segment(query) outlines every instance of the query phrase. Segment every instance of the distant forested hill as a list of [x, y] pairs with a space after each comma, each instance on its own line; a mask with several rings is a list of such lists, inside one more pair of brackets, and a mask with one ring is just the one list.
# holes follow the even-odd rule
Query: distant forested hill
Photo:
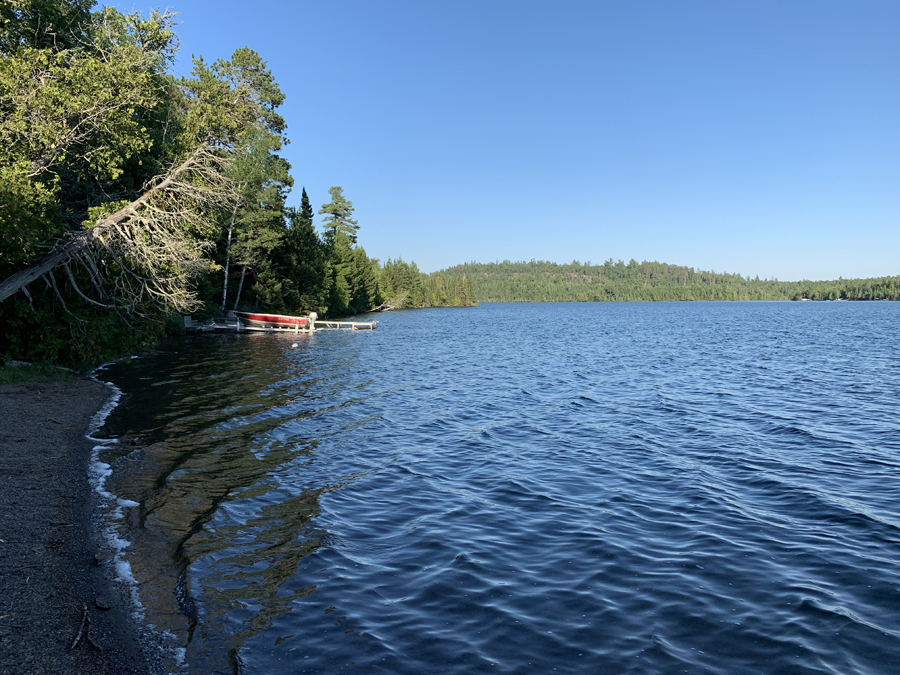
[[801, 281], [791, 282], [745, 277], [739, 274], [721, 273], [656, 262], [616, 261], [611, 259], [601, 264], [580, 263], [560, 264], [545, 261], [484, 263], [467, 263], [436, 272], [445, 277], [459, 277], [470, 280], [477, 300], [481, 302], [610, 301], [741, 300], [886, 300], [900, 300], [900, 276], [865, 279], [840, 279], [832, 281]]

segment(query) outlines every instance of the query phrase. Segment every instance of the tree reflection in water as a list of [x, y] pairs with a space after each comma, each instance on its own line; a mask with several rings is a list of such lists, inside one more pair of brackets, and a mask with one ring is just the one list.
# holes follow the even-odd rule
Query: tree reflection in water
[[[112, 447], [104, 461], [114, 462], [114, 474], [106, 486], [118, 496], [141, 504], [129, 512], [122, 526], [122, 536], [131, 542], [126, 555], [138, 584], [146, 620], [176, 648], [186, 648], [187, 661], [196, 672], [230, 672], [237, 668], [238, 651], [245, 642], [314, 589], [314, 585], [289, 589], [300, 559], [320, 548], [324, 533], [314, 528], [320, 494], [338, 485], [316, 485], [313, 466], [317, 439], [296, 433], [325, 409], [347, 404], [334, 399], [334, 382], [320, 377], [310, 349], [315, 336], [290, 337], [300, 345], [294, 350], [272, 336], [252, 336], [242, 339], [207, 337], [180, 343], [173, 354], [112, 366], [107, 374], [128, 394], [106, 423], [103, 434], [127, 441]], [[127, 442], [135, 438], [137, 451]]]

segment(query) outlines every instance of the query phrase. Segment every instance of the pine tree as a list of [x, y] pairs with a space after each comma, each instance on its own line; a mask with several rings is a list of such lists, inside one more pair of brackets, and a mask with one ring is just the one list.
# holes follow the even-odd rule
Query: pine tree
[[314, 227], [312, 210], [304, 187], [299, 210], [288, 210], [289, 227], [276, 254], [281, 262], [282, 275], [285, 279], [284, 299], [288, 312], [298, 314], [314, 311], [324, 315], [327, 308], [330, 276], [330, 268], [325, 247]]
[[280, 243], [286, 231], [284, 219], [285, 211], [284, 202], [285, 194], [294, 181], [289, 174], [290, 165], [273, 151], [280, 147], [279, 137], [260, 126], [246, 134], [236, 153], [230, 172], [237, 185], [240, 197], [233, 221], [236, 235], [229, 252], [235, 264], [241, 266], [241, 276], [233, 307], [237, 309], [247, 273], [255, 268], [258, 272], [264, 262], [268, 263], [271, 253]]
[[311, 226], [313, 221], [313, 212], [305, 187], [303, 187], [302, 192], [300, 213], [298, 213], [298, 217]]
[[351, 244], [356, 244], [359, 227], [357, 221], [350, 218], [354, 210], [352, 203], [344, 197], [341, 186], [335, 186], [328, 189], [332, 198], [331, 202], [322, 206], [319, 214], [324, 215], [323, 224], [326, 240], [331, 245], [334, 241], [337, 233], [342, 233], [347, 236]]
[[353, 269], [353, 252], [348, 236], [342, 232], [333, 232], [331, 241], [327, 244], [330, 267], [330, 280], [327, 311], [331, 315], [338, 315], [347, 313], [353, 300], [353, 291], [351, 281]]

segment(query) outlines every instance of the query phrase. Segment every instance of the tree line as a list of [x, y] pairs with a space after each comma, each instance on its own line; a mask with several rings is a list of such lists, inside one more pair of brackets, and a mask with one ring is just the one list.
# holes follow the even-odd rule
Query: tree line
[[478, 302], [611, 301], [761, 300], [900, 300], [900, 276], [865, 279], [841, 279], [830, 281], [783, 281], [708, 271], [656, 262], [616, 261], [610, 259], [601, 264], [575, 262], [560, 264], [546, 261], [478, 263], [473, 262], [448, 268], [438, 274], [464, 277], [471, 282]]
[[358, 241], [360, 225], [341, 186], [333, 186], [317, 210], [302, 187], [299, 208], [286, 204], [295, 183], [292, 166], [279, 154], [289, 137], [279, 110], [285, 97], [261, 55], [246, 46], [211, 64], [198, 56], [188, 77], [171, 72], [178, 44], [171, 12], [126, 13], [85, 0], [0, 0], [0, 358], [83, 365], [149, 348], [162, 334], [180, 328], [182, 313], [205, 319], [232, 309], [337, 316], [382, 309], [473, 305], [478, 301], [523, 301], [900, 299], [900, 277], [855, 280], [778, 282], [654, 262], [554, 263], [538, 261], [459, 265], [428, 275], [400, 257], [382, 262], [369, 257]]
[[427, 275], [420, 272], [414, 262], [408, 264], [400, 258], [393, 260], [389, 258], [381, 269], [381, 281], [387, 301], [392, 307], [399, 309], [433, 307], [465, 307], [477, 304], [476, 296], [472, 280], [465, 273], [437, 272]]
[[[398, 259], [383, 266], [358, 244], [353, 205], [337, 185], [317, 213], [303, 188], [299, 209], [285, 203], [295, 183], [290, 164], [278, 154], [288, 139], [285, 122], [278, 111], [285, 97], [264, 60], [252, 48], [238, 48], [230, 58], [211, 62], [195, 57], [191, 74], [183, 78], [171, 72], [178, 43], [172, 12], [126, 13], [85, 0], [3, 0], [0, 4], [0, 326], [0, 357], [81, 365], [146, 348], [189, 313], [205, 318], [235, 308], [294, 314], [316, 311], [324, 317], [363, 312], [378, 306], [415, 307], [473, 303], [473, 290], [448, 277], [430, 278]], [[322, 216], [322, 231], [313, 224], [315, 215]]]

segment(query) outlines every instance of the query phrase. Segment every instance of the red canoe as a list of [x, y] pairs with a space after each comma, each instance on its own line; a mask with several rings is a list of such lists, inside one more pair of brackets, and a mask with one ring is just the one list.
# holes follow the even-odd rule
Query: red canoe
[[235, 311], [234, 315], [244, 326], [260, 328], [308, 329], [309, 317], [300, 317], [272, 314], [266, 314]]

